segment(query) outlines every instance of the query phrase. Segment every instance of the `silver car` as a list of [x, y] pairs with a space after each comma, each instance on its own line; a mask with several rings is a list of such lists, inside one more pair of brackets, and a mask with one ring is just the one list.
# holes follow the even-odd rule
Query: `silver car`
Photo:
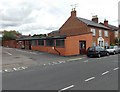
[[106, 49], [109, 53], [116, 54], [120, 51], [119, 50], [118, 46], [111, 46], [107, 49]]

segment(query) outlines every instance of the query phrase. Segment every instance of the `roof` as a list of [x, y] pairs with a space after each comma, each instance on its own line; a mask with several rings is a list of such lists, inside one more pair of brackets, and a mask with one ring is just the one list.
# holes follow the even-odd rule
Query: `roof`
[[112, 29], [112, 31], [117, 31], [118, 29], [119, 28], [113, 25], [108, 24], [108, 27]]
[[90, 20], [78, 17], [77, 17], [79, 20], [83, 22], [89, 26], [92, 26], [101, 28], [105, 29], [109, 29], [109, 28], [101, 24], [94, 22]]
[[19, 41], [28, 40], [28, 41], [31, 40], [42, 40], [55, 39], [65, 39], [67, 37], [65, 36], [55, 36], [53, 37], [25, 37], [17, 39], [15, 39]]
[[47, 34], [50, 35], [59, 35], [60, 30], [59, 32], [59, 30], [54, 30], [56, 31], [53, 31]]

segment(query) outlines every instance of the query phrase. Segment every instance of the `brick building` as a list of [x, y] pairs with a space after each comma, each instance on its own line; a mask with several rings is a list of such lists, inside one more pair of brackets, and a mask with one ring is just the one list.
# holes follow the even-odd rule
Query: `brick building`
[[117, 27], [108, 23], [108, 19], [107, 21], [105, 18], [104, 23], [99, 23], [109, 28], [110, 29], [109, 34], [110, 32], [110, 45], [115, 45], [116, 43], [116, 39], [117, 41], [120, 37], [119, 34], [120, 36], [119, 27]]
[[50, 36], [46, 37], [31, 37], [27, 38], [17, 39], [19, 43], [19, 41], [23, 41], [23, 42], [26, 48], [27, 45], [29, 47], [26, 49], [39, 50], [37, 51], [42, 51], [50, 53], [58, 54], [64, 56], [77, 55], [81, 54], [85, 54], [87, 49], [93, 45], [93, 46], [97, 46], [98, 45], [102, 47], [107, 46], [111, 45], [110, 44], [109, 28], [103, 25], [98, 23], [98, 17], [96, 16], [93, 17], [92, 20], [88, 20], [83, 18], [77, 17], [77, 13], [75, 9], [73, 9], [70, 16], [65, 23], [61, 26], [59, 30], [55, 31], [52, 32], [48, 34]]

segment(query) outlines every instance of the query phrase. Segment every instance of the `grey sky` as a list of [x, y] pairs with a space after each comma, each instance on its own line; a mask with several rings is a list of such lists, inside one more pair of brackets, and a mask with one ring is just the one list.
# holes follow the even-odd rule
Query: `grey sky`
[[75, 0], [77, 1], [73, 0], [0, 0], [0, 30], [6, 29], [7, 30], [15, 30], [19, 31], [23, 34], [33, 34], [48, 33], [54, 30], [56, 30], [60, 28], [61, 26], [67, 19], [70, 15], [71, 9], [71, 4], [77, 4], [77, 9], [76, 7], [77, 12], [77, 16], [91, 20], [93, 14], [94, 15], [98, 15], [99, 19], [99, 22], [103, 22], [105, 18], [106, 19], [110, 21], [108, 22], [113, 25], [118, 25], [118, 1], [120, 0]]

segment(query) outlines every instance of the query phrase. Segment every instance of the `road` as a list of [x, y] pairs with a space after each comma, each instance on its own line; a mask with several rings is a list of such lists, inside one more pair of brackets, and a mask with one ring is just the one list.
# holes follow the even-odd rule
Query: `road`
[[[118, 55], [112, 55], [108, 56], [99, 58], [86, 58], [88, 57], [81, 58], [75, 57], [77, 58], [72, 59], [69, 57], [64, 57], [63, 61], [59, 60], [61, 61], [57, 63], [51, 63], [45, 64], [41, 66], [37, 65], [26, 69], [21, 71], [17, 71], [5, 73], [2, 74], [2, 84], [3, 90], [57, 90], [60, 92], [64, 91], [65, 90], [118, 90], [118, 72], [119, 68], [118, 63]], [[30, 56], [26, 53], [25, 52], [26, 56]], [[22, 53], [22, 54], [24, 53], [20, 52], [18, 53]]]

